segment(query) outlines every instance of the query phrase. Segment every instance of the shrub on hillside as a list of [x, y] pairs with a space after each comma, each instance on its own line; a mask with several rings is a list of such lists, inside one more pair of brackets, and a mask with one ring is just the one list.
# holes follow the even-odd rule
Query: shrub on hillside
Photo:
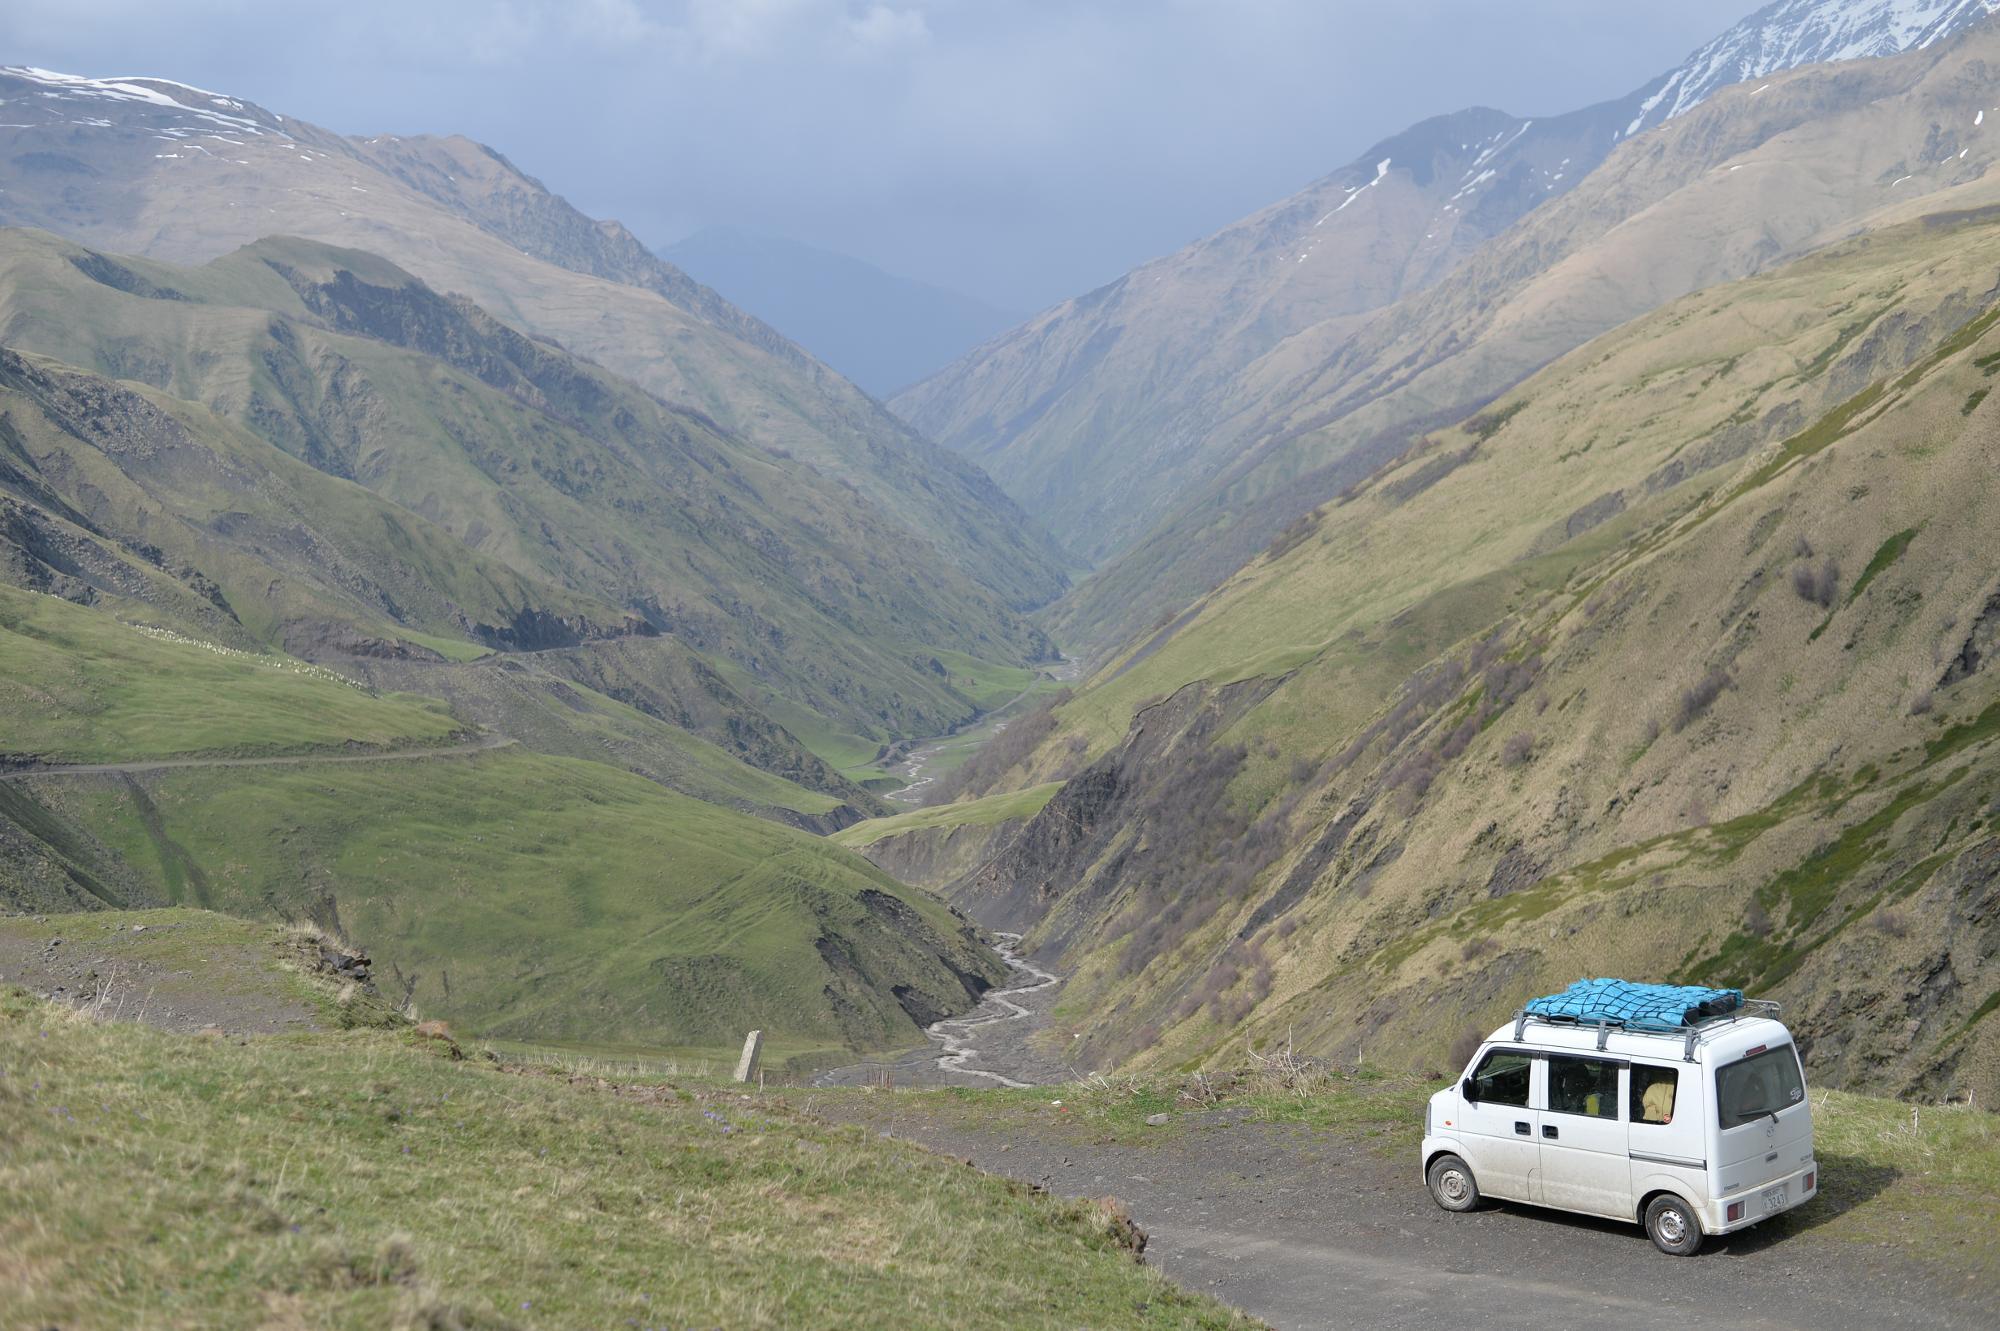
[[1484, 1040], [1485, 1032], [1476, 1026], [1468, 1026], [1462, 1030], [1452, 1043], [1448, 1055], [1450, 1066], [1454, 1073], [1466, 1068]]
[[1745, 912], [1744, 923], [1746, 931], [1754, 938], [1761, 939], [1768, 937], [1773, 931], [1773, 923], [1766, 909], [1761, 902], [1753, 899]]
[[1524, 397], [1502, 407], [1477, 414], [1467, 419], [1464, 424], [1465, 431], [1483, 442], [1498, 432], [1510, 420], [1529, 404]]
[[1535, 745], [1535, 735], [1528, 731], [1520, 731], [1509, 737], [1502, 747], [1501, 758], [1502, 764], [1510, 768], [1522, 766], [1532, 758]]
[[1870, 923], [1878, 932], [1897, 939], [1907, 937], [1910, 931], [1910, 925], [1906, 916], [1901, 912], [1885, 906], [1877, 909], [1871, 917]]
[[[1141, 796], [1129, 825], [1141, 829], [1137, 846], [1125, 855], [1122, 874], [1144, 885], [1109, 931], [1127, 938], [1118, 960], [1119, 975], [1129, 976], [1181, 948], [1191, 934], [1219, 912], [1245, 901], [1261, 874], [1283, 854], [1290, 842], [1286, 827], [1304, 793], [1296, 790], [1262, 808], [1254, 817], [1228, 800], [1229, 788], [1248, 754], [1243, 744], [1217, 746], [1175, 767]], [[1240, 956], [1233, 959], [1240, 968], [1249, 968]]]
[[1840, 578], [1839, 564], [1831, 555], [1816, 567], [1808, 561], [1802, 561], [1793, 567], [1791, 576], [1793, 588], [1798, 597], [1830, 610], [1837, 598]]
[[1319, 525], [1323, 515], [1321, 510], [1315, 509], [1297, 518], [1284, 529], [1266, 550], [1267, 560], [1277, 560], [1310, 537]]
[[1733, 686], [1734, 681], [1728, 673], [1719, 667], [1711, 667], [1699, 682], [1682, 692], [1673, 726], [1676, 732], [1683, 730], [1706, 713], [1725, 690]]

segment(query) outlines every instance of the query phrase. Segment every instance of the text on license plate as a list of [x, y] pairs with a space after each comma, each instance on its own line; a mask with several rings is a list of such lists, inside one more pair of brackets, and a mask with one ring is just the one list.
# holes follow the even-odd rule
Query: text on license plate
[[1763, 1207], [1767, 1213], [1787, 1206], [1788, 1190], [1785, 1185], [1763, 1190], [1762, 1197]]

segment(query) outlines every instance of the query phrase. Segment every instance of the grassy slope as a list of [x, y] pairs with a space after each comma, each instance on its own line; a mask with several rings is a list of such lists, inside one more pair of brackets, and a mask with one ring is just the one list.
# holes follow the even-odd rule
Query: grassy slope
[[[1600, 969], [1748, 981], [1789, 1000], [1830, 1078], [1869, 1086], [1989, 1087], [2000, 1072], [1983, 1002], [1996, 986], [1972, 914], [2000, 768], [1992, 742], [1994, 673], [1937, 686], [1987, 603], [1991, 569], [1961, 556], [1985, 542], [1993, 514], [1991, 416], [1977, 396], [2000, 362], [1982, 305], [2000, 235], [1987, 219], [1960, 219], [1885, 232], [1768, 276], [1689, 297], [1562, 360], [1500, 404], [1521, 409], [1494, 430], [1448, 432], [1239, 574], [1155, 651], [1109, 668], [1061, 712], [1064, 726], [1010, 781], [1025, 788], [1063, 770], [1065, 737], [1080, 733], [1101, 753], [1140, 705], [1191, 680], [1278, 676], [1278, 688], [1221, 740], [1247, 743], [1228, 806], [1272, 813], [1277, 855], [1244, 896], [1204, 900], [1191, 930], [1135, 975], [1111, 918], [1140, 885], [1118, 879], [1110, 840], [1089, 843], [1106, 861], [1071, 868], [1097, 949], [1078, 951], [1068, 1001], [1105, 1039], [1097, 1058], [1202, 1059], [1229, 1038], [1236, 1014], [1333, 1049], [1363, 1036], [1436, 1057], [1463, 1025], [1491, 1026], [1523, 994]], [[1221, 954], [1295, 867], [1312, 890], [1274, 902], [1286, 932], [1251, 931], [1267, 965]], [[1807, 546], [1846, 570], [1830, 613], [1791, 587]], [[1530, 686], [1481, 719], [1489, 668], [1520, 665]], [[1428, 681], [1491, 632], [1493, 647], [1466, 677], [1427, 697]], [[1713, 698], [1684, 702], [1711, 668], [1729, 680]], [[1302, 854], [1341, 813], [1350, 817], [1317, 859]], [[1943, 955], [1955, 969], [1941, 987], [1920, 978]], [[1512, 736], [1528, 736], [1527, 761], [1504, 760]], [[1179, 859], [1235, 853], [1189, 841]]]
[[[61, 804], [132, 864], [164, 899], [241, 914], [277, 912], [323, 919], [371, 948], [424, 1009], [499, 1036], [723, 1047], [753, 1027], [821, 1044], [883, 1046], [915, 1038], [917, 1027], [886, 993], [890, 982], [908, 983], [942, 1007], [956, 988], [932, 949], [973, 970], [981, 963], [948, 914], [860, 860], [809, 835], [665, 791], [646, 780], [599, 765], [505, 749], [460, 759], [270, 768], [173, 770], [143, 777], [144, 804], [127, 785], [84, 778], [63, 785]], [[870, 913], [864, 894], [902, 899], [924, 924], [905, 932]], [[817, 950], [820, 938], [833, 939], [861, 974], [842, 976]]]
[[392, 748], [451, 743], [465, 729], [432, 700], [406, 696], [379, 697], [325, 670], [281, 655], [265, 655], [151, 634], [59, 599], [0, 585], [0, 711], [8, 754], [60, 763], [134, 761], [191, 755], [247, 756], [352, 746]]
[[[739, 661], [797, 704], [858, 729], [933, 732], [969, 715], [985, 694], [1023, 671], [962, 656], [964, 692], [922, 664], [945, 643], [1016, 661], [1043, 651], [1042, 640], [963, 578], [934, 570], [935, 553], [850, 489], [831, 485], [779, 449], [752, 446], [548, 346], [527, 341], [479, 311], [449, 305], [376, 256], [280, 237], [196, 269], [100, 257], [33, 232], [0, 236], [0, 323], [11, 343], [204, 404], [287, 452], [423, 515], [453, 541], [536, 582], [545, 601], [558, 586], [596, 608], [589, 617], [616, 624], [618, 607], [645, 606], [706, 653]], [[433, 604], [441, 597], [492, 623], [475, 570], [433, 557], [422, 589], [392, 586], [369, 618], [401, 618], [433, 637], [450, 629]], [[395, 566], [354, 547], [367, 514], [342, 513], [339, 526], [321, 522], [321, 538], [387, 585]], [[265, 582], [256, 566], [215, 571], [233, 601], [252, 605]], [[75, 263], [109, 264], [125, 287], [140, 281], [187, 298], [152, 299], [88, 277]], [[164, 495], [172, 512], [209, 518], [206, 493]], [[184, 557], [207, 570], [217, 557], [207, 548]]]
[[923, 832], [946, 831], [962, 827], [981, 827], [1026, 819], [1041, 811], [1060, 788], [1061, 782], [1053, 782], [1021, 790], [950, 804], [921, 808], [908, 812], [863, 821], [832, 835], [833, 842], [860, 851], [883, 840]]
[[1054, 1199], [852, 1128], [828, 1128], [769, 1100], [745, 1100], [715, 1088], [627, 1087], [615, 1092], [454, 1062], [384, 1032], [266, 1039], [238, 1045], [86, 1023], [8, 990], [0, 996], [0, 1111], [14, 1128], [0, 1166], [0, 1290], [14, 1315], [34, 1325], [236, 1326], [256, 1321], [323, 1326], [690, 1326], [1226, 1327], [1246, 1324], [1210, 1301], [1181, 1293], [1119, 1248], [1097, 1207]]
[[[452, 712], [546, 754], [612, 763], [698, 799], [750, 810], [782, 810], [811, 816], [841, 808], [852, 791], [827, 794], [761, 768], [714, 742], [725, 738], [764, 764], [810, 763], [804, 754], [788, 754], [776, 728], [765, 723], [769, 736], [755, 734], [755, 713], [723, 713], [717, 725], [685, 713], [670, 722], [589, 685], [545, 669], [560, 655], [540, 652], [527, 661], [513, 655], [447, 667], [357, 660], [349, 665], [360, 676], [398, 687], [423, 689], [447, 702]], [[665, 656], [685, 649], [670, 639], [634, 639], [618, 645], [623, 652]], [[569, 655], [599, 666], [612, 649], [585, 646]]]
[[[1563, 585], [1574, 570], [1602, 557], [1606, 543], [1630, 539], [1640, 518], [1631, 515], [1573, 541], [1551, 542], [1551, 529], [1601, 495], [1630, 490], [1630, 505], [1647, 500], [1653, 521], [1689, 501], [1647, 481], [1684, 454], [1697, 458], [1710, 436], [1743, 428], [1745, 448], [1778, 441], [1792, 422], [1831, 410], [1869, 381], [1865, 365], [1832, 367], [1832, 354], [1899, 309], [1940, 322], [1963, 316], [1995, 240], [1991, 227], [1917, 227], [1846, 247], [1774, 274], [1701, 293], [1592, 343], [1496, 404], [1496, 414], [1520, 403], [1523, 412], [1468, 466], [1405, 500], [1390, 487], [1476, 441], [1464, 431], [1450, 431], [1349, 502], [1328, 506], [1305, 539], [1255, 561], [1201, 602], [1197, 616], [1136, 665], [1114, 660], [1088, 695], [1064, 709], [1100, 741], [1120, 731], [1137, 703], [1197, 679], [1225, 681], [1373, 651], [1344, 652], [1343, 637], [1428, 613], [1448, 620], [1423, 636], [1453, 642], [1529, 589]], [[1359, 699], [1365, 712], [1382, 696]]]
[[[0, 710], [10, 756], [53, 764], [130, 762], [191, 757], [231, 757], [447, 746], [467, 738], [468, 727], [435, 698], [370, 691], [327, 669], [275, 653], [256, 653], [192, 639], [168, 630], [135, 628], [57, 598], [0, 585]], [[618, 755], [669, 787], [705, 800], [818, 814], [840, 807], [842, 801], [753, 768], [702, 739], [580, 686], [569, 686], [568, 703], [542, 733], [523, 735], [531, 747], [573, 750], [572, 757]], [[516, 708], [509, 718], [527, 720], [526, 709]]]
[[[853, 386], [715, 299], [712, 293], [671, 290], [686, 279], [653, 259], [621, 228], [587, 219], [482, 146], [447, 140], [465, 163], [413, 161], [390, 141], [354, 142], [296, 120], [264, 121], [282, 132], [240, 136], [233, 157], [160, 156], [158, 131], [190, 120], [185, 114], [144, 104], [93, 102], [111, 123], [82, 138], [70, 126], [77, 104], [54, 99], [30, 128], [8, 130], [9, 160], [49, 148], [90, 166], [57, 189], [31, 171], [0, 164], [1, 220], [50, 229], [99, 247], [199, 263], [271, 235], [296, 235], [384, 254], [443, 291], [460, 292], [524, 331], [552, 340], [638, 384], [654, 397], [690, 405], [733, 431], [790, 451], [839, 483], [854, 486], [949, 565], [1022, 610], [1058, 594], [1064, 583], [1059, 552], [983, 475], [913, 434]], [[619, 238], [632, 253], [624, 265], [597, 262]], [[36, 100], [36, 88], [23, 88], [16, 100]]]
[[[10, 845], [22, 830], [74, 865], [107, 854], [138, 887], [117, 897], [206, 906], [248, 916], [312, 917], [343, 926], [399, 975], [422, 1005], [499, 1033], [672, 1045], [725, 1045], [753, 1026], [812, 1045], [887, 1045], [916, 1038], [917, 1025], [888, 991], [900, 983], [939, 1011], [968, 1001], [950, 966], [992, 978], [1000, 972], [945, 909], [818, 838], [691, 798], [603, 764], [545, 756], [513, 747], [457, 757], [181, 768], [127, 776], [45, 776], [9, 787]], [[36, 682], [7, 688], [8, 733], [39, 757], [143, 759], [191, 753], [247, 754], [433, 745], [460, 729], [434, 706], [400, 697], [381, 698], [315, 669], [156, 638], [56, 599], [0, 589], [10, 628], [0, 631], [0, 659]], [[810, 806], [818, 799], [714, 753], [699, 754], [719, 792]], [[10, 900], [42, 901], [26, 880], [0, 883]]]

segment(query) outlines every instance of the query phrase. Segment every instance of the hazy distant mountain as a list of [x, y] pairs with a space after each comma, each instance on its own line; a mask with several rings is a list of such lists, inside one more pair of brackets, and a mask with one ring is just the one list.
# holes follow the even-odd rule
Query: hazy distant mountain
[[1899, 58], [1822, 64], [1723, 90], [1700, 106], [1624, 143], [1577, 188], [1536, 209], [1437, 283], [1361, 319], [1331, 319], [1295, 334], [1237, 375], [1224, 424], [1234, 449], [1208, 444], [1219, 471], [1179, 497], [1177, 508], [1074, 592], [1051, 622], [1068, 643], [1124, 637], [1230, 576], [1296, 519], [1441, 425], [1469, 414], [1557, 356], [1684, 293], [1771, 267], [1853, 233], [1924, 211], [1985, 207], [1996, 190], [1995, 97], [1981, 71], [2000, 51], [2000, 30], [1989, 24], [1952, 42]]
[[[1623, 97], [1563, 115], [1528, 117], [1477, 107], [1428, 120], [1379, 143], [1320, 181], [1173, 254], [1145, 263], [1111, 284], [1051, 308], [900, 394], [891, 406], [920, 430], [977, 461], [1078, 556], [1105, 564], [1162, 535], [1175, 510], [1255, 448], [1281, 434], [1324, 423], [1315, 412], [1274, 407], [1296, 380], [1332, 363], [1345, 338], [1384, 327], [1384, 311], [1436, 285], [1523, 218], [1578, 186], [1623, 143], [1692, 110], [1724, 87], [1802, 65], [1890, 54], [1931, 45], [1987, 17], [2000, 0], [1781, 0], [1742, 21], [1667, 72]], [[1236, 525], [1231, 549], [1204, 540], [1180, 548], [1206, 562], [1200, 575], [1171, 585], [1138, 575], [1164, 601], [1183, 602], [1230, 571], [1321, 493], [1273, 508], [1265, 521]], [[1394, 381], [1357, 370], [1353, 379], [1318, 386], [1321, 398], [1358, 402]], [[1122, 585], [1106, 594], [1117, 604], [1147, 615]], [[1428, 405], [1448, 417], [1468, 403], [1454, 396]], [[1555, 352], [1602, 328], [1591, 321]], [[1606, 216], [1627, 215], [1615, 197]], [[1554, 256], [1524, 257], [1530, 269]]]
[[617, 222], [589, 219], [487, 146], [456, 136], [348, 138], [239, 100], [157, 78], [94, 79], [36, 69], [0, 68], [0, 224], [46, 229], [99, 250], [200, 264], [270, 235], [294, 235], [381, 255], [437, 291], [463, 295], [520, 331], [553, 341], [767, 451], [782, 451], [855, 492], [935, 550], [931, 565], [952, 582], [973, 582], [1004, 614], [984, 616], [985, 651], [1017, 633], [1001, 617], [1045, 602], [1063, 588], [1062, 555], [986, 475], [911, 431], [843, 378], [763, 324], [658, 259]]
[[663, 257], [775, 328], [877, 397], [884, 397], [912, 384], [1022, 319], [1022, 313], [1001, 310], [971, 296], [892, 274], [858, 259], [743, 228], [710, 226], [662, 251]]

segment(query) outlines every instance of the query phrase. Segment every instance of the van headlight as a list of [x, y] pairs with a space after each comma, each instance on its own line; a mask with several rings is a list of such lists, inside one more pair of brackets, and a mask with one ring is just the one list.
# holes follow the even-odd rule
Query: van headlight
[[1426, 1138], [1432, 1134], [1432, 1102], [1427, 1099], [1425, 1110], [1425, 1123], [1424, 1130]]

